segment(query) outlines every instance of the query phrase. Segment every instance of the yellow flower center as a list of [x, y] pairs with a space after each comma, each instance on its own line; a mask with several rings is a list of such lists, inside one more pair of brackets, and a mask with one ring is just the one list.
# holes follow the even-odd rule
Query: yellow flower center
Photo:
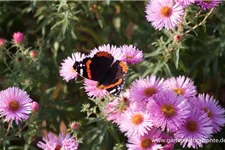
[[212, 111], [207, 108], [203, 108], [202, 110], [206, 113], [208, 113], [208, 117], [211, 118], [212, 118], [213, 114]]
[[74, 73], [76, 72], [74, 68], [73, 69], [73, 66], [71, 70], [73, 74]]
[[150, 97], [157, 92], [155, 88], [151, 87], [149, 87], [144, 90], [144, 95]]
[[172, 8], [167, 6], [165, 6], [161, 8], [161, 15], [164, 17], [170, 17], [172, 14]]
[[134, 114], [131, 119], [133, 124], [138, 125], [140, 125], [143, 121], [144, 119], [142, 114]]
[[184, 90], [181, 88], [177, 88], [172, 91], [176, 92], [178, 95], [183, 95], [184, 94]]
[[165, 104], [161, 106], [161, 111], [164, 115], [165, 117], [169, 118], [175, 115], [176, 113], [176, 111], [173, 105], [169, 104]]
[[141, 148], [146, 149], [151, 147], [152, 145], [152, 140], [150, 139], [145, 139], [141, 141]]
[[11, 100], [9, 103], [9, 109], [13, 111], [17, 111], [20, 107], [20, 106], [19, 102], [15, 100]]
[[203, 0], [203, 2], [208, 4], [211, 3], [211, 0]]
[[100, 91], [101, 90], [105, 89], [105, 86], [103, 85], [97, 85], [97, 87]]
[[129, 59], [133, 59], [135, 57], [127, 55], [126, 58]]
[[190, 132], [196, 132], [198, 128], [198, 126], [196, 122], [197, 121], [190, 120], [188, 121], [187, 121], [186, 125], [186, 129]]

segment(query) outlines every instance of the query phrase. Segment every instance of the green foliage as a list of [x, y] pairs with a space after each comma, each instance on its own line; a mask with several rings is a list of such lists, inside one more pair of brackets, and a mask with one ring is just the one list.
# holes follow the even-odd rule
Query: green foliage
[[[125, 150], [126, 139], [118, 130], [116, 126], [106, 121], [100, 108], [104, 108], [104, 104], [100, 103], [95, 100], [89, 100], [79, 80], [66, 83], [59, 75], [60, 64], [64, 58], [71, 55], [72, 52], [79, 52], [88, 53], [95, 47], [106, 43], [114, 44], [118, 46], [125, 44], [131, 44], [135, 45], [144, 52], [144, 61], [136, 65], [130, 67], [128, 76], [126, 80], [126, 88], [133, 81], [138, 78], [153, 74], [164, 77], [168, 77], [180, 75], [185, 75], [192, 78], [199, 88], [199, 92], [209, 92], [221, 100], [221, 104], [225, 105], [225, 99], [219, 95], [223, 93], [225, 81], [225, 61], [224, 57], [225, 53], [225, 16], [224, 3], [219, 7], [210, 11], [201, 11], [198, 6], [189, 7], [186, 11], [183, 21], [175, 31], [157, 31], [145, 20], [145, 8], [146, 2], [125, 2], [119, 1], [113, 2], [109, 1], [101, 2], [76, 2], [63, 0], [58, 2], [45, 1], [41, 2], [37, 1], [27, 2], [0, 2], [0, 37], [8, 40], [6, 47], [0, 48], [0, 88], [4, 89], [10, 86], [17, 86], [28, 91], [32, 98], [40, 103], [40, 112], [36, 118], [30, 118], [28, 127], [17, 133], [23, 126], [15, 127], [10, 135], [16, 133], [15, 139], [3, 139], [0, 145], [11, 150], [16, 149], [36, 149], [37, 140], [40, 140], [41, 130], [58, 133], [63, 122], [67, 127], [71, 121], [78, 120], [81, 122], [81, 128], [79, 133], [75, 133], [71, 131], [82, 143], [79, 148], [85, 150]], [[26, 41], [23, 45], [17, 46], [11, 42], [12, 34], [17, 31], [25, 32]], [[218, 144], [209, 144], [203, 149], [224, 149]], [[29, 53], [32, 49], [38, 52], [36, 58], [31, 58]], [[175, 35], [181, 35], [182, 39], [178, 41], [174, 40]], [[7, 128], [5, 125], [1, 124], [3, 128], [2, 132]], [[222, 137], [225, 131], [223, 130], [219, 137]], [[3, 137], [3, 133], [0, 136]]]

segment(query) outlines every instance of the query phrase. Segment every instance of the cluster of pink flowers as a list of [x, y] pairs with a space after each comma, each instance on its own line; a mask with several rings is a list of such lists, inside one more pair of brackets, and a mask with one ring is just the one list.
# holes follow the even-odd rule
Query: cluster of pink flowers
[[17, 87], [10, 87], [10, 88], [0, 91], [0, 117], [4, 117], [4, 121], [11, 123], [14, 121], [18, 124], [24, 120], [27, 120], [32, 112], [37, 112], [39, 108], [39, 104], [36, 102], [31, 100], [29, 96], [26, 92], [22, 90]]
[[[213, 97], [206, 94], [197, 94], [197, 91], [192, 80], [183, 76], [169, 78], [165, 80], [152, 75], [145, 78], [141, 78], [134, 81], [129, 89], [125, 92], [120, 94], [122, 95], [106, 105], [104, 113], [108, 121], [112, 121], [118, 125], [120, 130], [128, 137], [128, 142], [127, 146], [128, 150], [135, 150], [140, 149], [140, 150], [163, 149], [172, 149], [175, 143], [174, 140], [179, 139], [179, 142], [183, 147], [194, 148], [202, 147], [205, 142], [212, 137], [212, 134], [220, 131], [222, 126], [225, 124], [225, 109], [223, 109]], [[167, 140], [172, 142], [165, 141]]]
[[77, 140], [72, 137], [68, 134], [65, 135], [65, 136], [62, 134], [58, 135], [60, 136], [58, 137], [51, 133], [50, 133], [45, 137], [43, 137], [43, 141], [39, 141], [37, 144], [38, 147], [43, 149], [44, 150], [77, 150], [78, 146], [78, 144]]
[[210, 9], [216, 7], [220, 2], [221, 4], [221, 0], [150, 0], [146, 7], [146, 17], [147, 21], [151, 22], [152, 26], [157, 29], [160, 30], [164, 27], [167, 29], [173, 29], [180, 23], [181, 23], [185, 8], [190, 5], [194, 3], [196, 3], [200, 6], [205, 10]]
[[[78, 73], [74, 70], [73, 66], [76, 61], [80, 61], [84, 59], [86, 57], [92, 57], [99, 51], [105, 51], [109, 53], [113, 56], [115, 60], [118, 60], [126, 62], [128, 64], [135, 64], [142, 61], [143, 57], [143, 52], [132, 45], [124, 45], [120, 47], [118, 47], [111, 45], [107, 44], [109, 45], [103, 45], [93, 49], [89, 55], [85, 56], [85, 55], [78, 52], [72, 54], [72, 57], [68, 57], [62, 61], [64, 62], [61, 63], [61, 67], [59, 72], [61, 77], [63, 77], [64, 80], [68, 82], [72, 79], [77, 79]], [[93, 81], [88, 79], [84, 79], [84, 88], [88, 95], [88, 96], [93, 97], [98, 97], [100, 98], [107, 94], [109, 93], [104, 89], [98, 88], [97, 84], [99, 84], [95, 81]]]

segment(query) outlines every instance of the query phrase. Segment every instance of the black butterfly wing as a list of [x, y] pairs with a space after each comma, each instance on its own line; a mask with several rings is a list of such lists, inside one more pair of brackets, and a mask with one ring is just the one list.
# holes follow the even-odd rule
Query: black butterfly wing
[[104, 79], [100, 84], [104, 85], [105, 89], [111, 94], [113, 94], [118, 95], [121, 91], [123, 88], [123, 87], [125, 80], [125, 76], [127, 72], [128, 68], [125, 62], [119, 61], [117, 60], [110, 68], [107, 72]]
[[80, 62], [75, 62], [74, 66], [73, 66], [76, 71], [79, 74], [83, 77], [86, 78], [91, 79], [89, 80], [100, 81], [104, 79], [105, 75], [109, 69], [111, 65], [112, 64], [114, 59], [112, 55], [107, 52], [103, 51], [100, 51], [96, 53], [93, 58], [89, 57], [88, 57], [84, 59]]

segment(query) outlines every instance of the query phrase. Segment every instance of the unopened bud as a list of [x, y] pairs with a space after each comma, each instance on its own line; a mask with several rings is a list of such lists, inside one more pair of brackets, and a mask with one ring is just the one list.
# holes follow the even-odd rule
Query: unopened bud
[[75, 121], [70, 124], [70, 128], [74, 130], [78, 130], [80, 127], [80, 123], [79, 123]]
[[174, 41], [179, 42], [183, 39], [183, 36], [181, 35], [175, 35], [174, 37]]
[[6, 42], [6, 40], [2, 38], [0, 38], [0, 48], [4, 46]]
[[31, 50], [29, 54], [31, 58], [36, 58], [37, 54], [38, 53], [34, 50], [32, 50], [32, 52]]
[[15, 32], [13, 35], [13, 39], [16, 44], [21, 44], [24, 40], [24, 34], [20, 32]]
[[39, 109], [39, 104], [35, 101], [33, 101], [32, 104], [32, 112], [37, 112]]

